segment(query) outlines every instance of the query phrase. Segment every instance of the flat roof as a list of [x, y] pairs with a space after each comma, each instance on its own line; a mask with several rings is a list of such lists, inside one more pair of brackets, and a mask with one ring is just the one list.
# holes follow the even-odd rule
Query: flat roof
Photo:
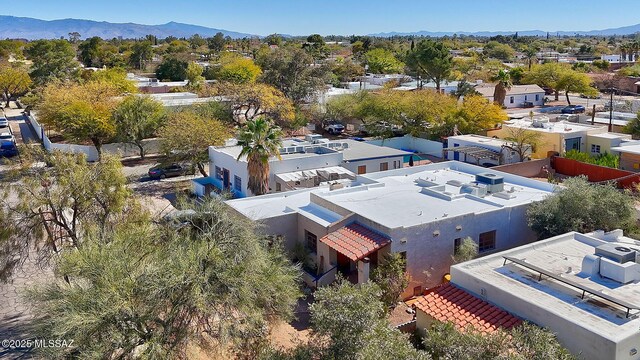
[[411, 155], [411, 152], [396, 149], [384, 146], [379, 146], [356, 140], [347, 139], [339, 141], [348, 144], [348, 148], [342, 150], [344, 161], [357, 161], [371, 158], [371, 159], [387, 157]]
[[[553, 192], [554, 186], [547, 183], [456, 161], [444, 162], [380, 172], [359, 176], [344, 188], [331, 191], [326, 187], [272, 194], [248, 198], [231, 200], [227, 203], [253, 220], [258, 220], [281, 215], [288, 209], [294, 211], [298, 208], [313, 202], [312, 193], [336, 208], [340, 208], [346, 212], [354, 213], [388, 228], [409, 227], [429, 223], [463, 215], [493, 211], [541, 200]], [[503, 176], [505, 193], [498, 196], [491, 194], [481, 197], [461, 193], [462, 184], [473, 182], [476, 174], [482, 174], [487, 172]]]
[[606, 132], [608, 133], [588, 134], [589, 137], [594, 137], [606, 139], [630, 139], [633, 137], [629, 134], [612, 133]]
[[506, 140], [484, 136], [472, 134], [462, 135], [450, 136], [446, 139], [456, 140], [457, 139], [469, 142], [480, 145], [502, 147], [500, 146], [511, 144], [511, 142]]
[[622, 153], [636, 154], [640, 155], [640, 144], [637, 144], [633, 145], [624, 146], [612, 147], [611, 149], [612, 151], [616, 151]]
[[572, 133], [607, 128], [604, 126], [583, 124], [563, 121], [555, 122], [550, 122], [544, 123], [543, 128], [533, 127], [532, 121], [524, 119], [515, 119], [504, 122], [503, 124], [510, 127], [522, 128], [534, 131], [560, 133]]
[[[514, 95], [544, 93], [544, 90], [540, 86], [533, 84], [529, 85], [514, 85], [509, 89], [507, 91], [507, 96]], [[495, 86], [491, 84], [482, 84], [474, 89], [485, 96], [493, 97], [494, 94]]]
[[[594, 255], [596, 246], [608, 243], [624, 246], [640, 247], [640, 241], [623, 236], [620, 230], [609, 233], [597, 232], [586, 234], [573, 232], [483, 257], [452, 266], [452, 268], [481, 283], [490, 284], [526, 303], [569, 321], [580, 327], [588, 328], [592, 332], [615, 341], [636, 334], [640, 325], [640, 317], [636, 315], [637, 310], [632, 310], [632, 316], [626, 317], [624, 308], [587, 293], [582, 300], [580, 290], [556, 280], [543, 276], [539, 281], [537, 272], [504, 260], [505, 256], [524, 260], [528, 263], [589, 289], [603, 292], [608, 296], [630, 302], [640, 303], [640, 282], [634, 282], [623, 284], [597, 275], [589, 276], [581, 272], [583, 258], [587, 255]], [[496, 298], [493, 302], [499, 306], [505, 306]], [[456, 283], [455, 275], [451, 282]]]

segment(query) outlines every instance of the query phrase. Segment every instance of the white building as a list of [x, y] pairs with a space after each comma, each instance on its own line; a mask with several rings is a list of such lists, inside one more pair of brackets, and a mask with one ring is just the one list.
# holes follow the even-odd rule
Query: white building
[[[282, 140], [281, 158], [273, 157], [269, 160], [270, 169], [269, 182], [270, 193], [318, 186], [322, 183], [356, 178], [354, 174], [362, 174], [404, 167], [404, 157], [410, 155], [409, 152], [377, 146], [349, 139], [332, 141], [315, 134], [311, 134], [302, 139], [295, 138]], [[207, 194], [212, 190], [227, 190], [233, 193], [234, 197], [254, 196], [248, 188], [247, 157], [238, 158], [241, 152], [241, 146], [209, 147], [209, 177], [193, 180], [194, 193], [200, 196]]]
[[[507, 108], [511, 108], [526, 107], [524, 103], [530, 103], [534, 106], [540, 106], [544, 105], [545, 92], [540, 86], [533, 84], [528, 85], [513, 85], [507, 92], [504, 103], [503, 105]], [[493, 102], [494, 100], [494, 94], [495, 86], [477, 86], [475, 89], [483, 96]]]
[[560, 342], [573, 353], [583, 359], [640, 360], [640, 284], [639, 241], [624, 237], [620, 229], [609, 233], [599, 232], [584, 234], [573, 232], [456, 265], [451, 267], [451, 280], [453, 284], [517, 316], [549, 329], [557, 335]]
[[453, 252], [465, 237], [470, 237], [479, 244], [480, 253], [484, 255], [534, 241], [536, 237], [527, 225], [525, 210], [531, 202], [542, 200], [554, 190], [554, 185], [460, 162], [451, 161], [358, 176], [353, 183], [332, 188], [328, 186], [228, 201], [229, 205], [243, 215], [262, 224], [268, 234], [283, 237], [285, 246], [290, 249], [297, 243], [306, 244], [317, 266], [317, 272], [306, 275], [309, 283], [320, 285], [332, 282], [339, 271], [356, 283], [368, 280], [371, 269], [376, 267], [383, 254], [390, 252], [399, 253], [407, 260], [407, 270], [413, 280], [406, 295], [421, 294], [423, 289], [439, 284], [451, 265]]
[[[513, 148], [512, 142], [506, 140], [471, 134], [465, 135], [451, 136], [447, 138], [448, 143], [447, 147], [450, 151], [446, 151], [446, 158], [450, 160], [456, 160], [484, 166], [508, 164], [524, 161]], [[524, 158], [531, 157], [531, 148], [529, 145], [525, 150]]]

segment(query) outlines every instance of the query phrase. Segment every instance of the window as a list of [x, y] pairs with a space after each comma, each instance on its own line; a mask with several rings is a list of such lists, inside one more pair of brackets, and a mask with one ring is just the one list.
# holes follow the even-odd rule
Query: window
[[514, 98], [512, 95], [510, 98], [510, 103], [513, 104], [514, 102]]
[[307, 247], [311, 252], [316, 253], [317, 253], [317, 236], [314, 234], [310, 232], [305, 230], [305, 235]]
[[215, 178], [219, 180], [222, 180], [223, 178], [223, 172], [221, 168], [217, 166], [215, 166]]
[[535, 100], [536, 102], [539, 101], [539, 94], [536, 94], [535, 96]]
[[384, 163], [380, 163], [380, 171], [384, 171], [388, 170], [389, 166], [388, 162], [382, 162]]
[[455, 239], [454, 240], [454, 255], [458, 255], [459, 251], [460, 251], [460, 247], [462, 243], [462, 238], [457, 238]]
[[525, 95], [524, 98], [525, 101], [527, 101], [527, 95]]
[[358, 166], [357, 171], [358, 174], [366, 174], [366, 165], [360, 165], [362, 166]]
[[478, 249], [480, 253], [492, 250], [496, 248], [496, 230], [492, 230], [492, 231], [481, 233], [479, 237], [479, 249]]
[[591, 147], [591, 152], [593, 153], [597, 153], [599, 154], [601, 150], [600, 145], [598, 145], [592, 144]]
[[234, 189], [237, 191], [241, 192], [242, 190], [242, 181], [240, 177], [236, 175], [234, 177]]
[[277, 182], [276, 183], [276, 192], [279, 192], [283, 190], [281, 189], [282, 187], [281, 183]]

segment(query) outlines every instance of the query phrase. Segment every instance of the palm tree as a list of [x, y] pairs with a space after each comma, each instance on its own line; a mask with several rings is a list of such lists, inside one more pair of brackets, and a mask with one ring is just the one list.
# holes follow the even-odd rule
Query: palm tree
[[267, 193], [269, 189], [269, 176], [270, 170], [269, 163], [269, 159], [274, 156], [281, 160], [279, 149], [281, 145], [281, 138], [282, 134], [281, 129], [262, 117], [258, 117], [252, 120], [248, 120], [238, 135], [238, 144], [242, 149], [237, 159], [247, 156], [247, 167], [249, 175], [248, 188], [254, 195], [261, 195]]
[[621, 54], [621, 61], [626, 61], [627, 59], [627, 55], [629, 52], [629, 46], [626, 44], [622, 44], [619, 49]]
[[527, 48], [524, 52], [525, 55], [528, 61], [528, 70], [531, 71], [531, 68], [533, 63], [537, 58], [536, 59], [537, 52], [536, 48], [532, 47], [527, 47]]
[[494, 102], [498, 105], [503, 107], [507, 92], [507, 90], [511, 88], [512, 84], [511, 79], [509, 72], [504, 70], [500, 70], [491, 80], [496, 81], [494, 92]]

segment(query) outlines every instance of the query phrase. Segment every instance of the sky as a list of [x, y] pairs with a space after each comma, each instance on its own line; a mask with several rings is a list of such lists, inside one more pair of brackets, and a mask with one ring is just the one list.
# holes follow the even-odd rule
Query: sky
[[275, 33], [295, 35], [306, 35], [311, 33], [348, 35], [387, 32], [442, 31], [516, 31], [521, 30], [566, 31], [595, 30], [640, 24], [640, 0], [401, 0], [163, 0], [19, 0], [3, 6], [0, 14], [29, 17], [47, 20], [67, 18], [74, 18], [114, 22], [131, 22], [145, 24], [160, 24], [173, 21], [259, 35]]

